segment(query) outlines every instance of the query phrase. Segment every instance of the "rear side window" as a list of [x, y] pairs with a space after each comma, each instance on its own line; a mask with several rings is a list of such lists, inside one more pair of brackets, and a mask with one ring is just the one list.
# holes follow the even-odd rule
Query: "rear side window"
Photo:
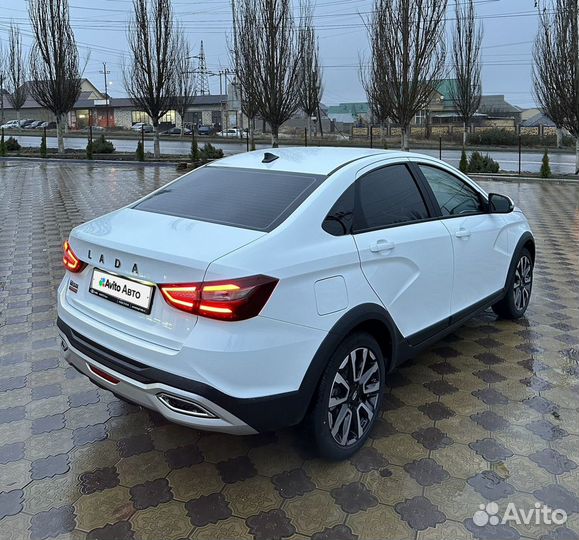
[[353, 228], [356, 233], [429, 218], [429, 214], [424, 201], [414, 179], [405, 165], [394, 165], [372, 171], [357, 181], [357, 197]]
[[322, 176], [212, 166], [202, 168], [187, 175], [150, 196], [132, 208], [140, 210], [268, 232], [272, 230], [287, 218], [326, 178]]

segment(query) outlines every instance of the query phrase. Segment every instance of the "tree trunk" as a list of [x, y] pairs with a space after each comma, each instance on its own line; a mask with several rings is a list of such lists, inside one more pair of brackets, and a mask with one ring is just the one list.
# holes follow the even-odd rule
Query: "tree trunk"
[[66, 121], [65, 122], [66, 115], [60, 115], [56, 117], [57, 125], [57, 129], [58, 151], [61, 155], [65, 153], [64, 134], [65, 125]]
[[184, 114], [179, 116], [181, 116], [181, 129], [180, 138], [183, 138], [184, 136], [185, 123], [184, 120]]
[[385, 148], [385, 138], [384, 123], [382, 120], [380, 123], [380, 136], [381, 148]]
[[248, 119], [249, 129], [249, 142], [250, 150], [253, 151], [255, 150], [255, 120], [253, 117], [252, 119]]
[[17, 118], [16, 118], [20, 125], [21, 115], [21, 111], [19, 108], [16, 112]]
[[562, 128], [557, 128], [556, 131], [556, 138], [557, 142], [556, 145], [558, 149], [561, 149], [563, 146], [563, 133]]
[[579, 175], [579, 136], [577, 137], [576, 138], [576, 174]]
[[160, 124], [156, 123], [153, 125], [154, 129], [154, 158], [159, 160], [160, 156], [160, 142], [159, 129], [159, 125]]
[[311, 121], [311, 117], [308, 113], [307, 120], [307, 129], [310, 139], [312, 138], [312, 128]]
[[464, 126], [463, 133], [463, 148], [465, 148], [467, 144], [468, 131], [468, 127], [466, 122], [464, 122], [463, 125]]
[[278, 148], [279, 146], [279, 126], [277, 126], [271, 125], [271, 130], [272, 148]]
[[401, 150], [405, 151], [409, 151], [409, 126], [403, 126], [401, 129]]

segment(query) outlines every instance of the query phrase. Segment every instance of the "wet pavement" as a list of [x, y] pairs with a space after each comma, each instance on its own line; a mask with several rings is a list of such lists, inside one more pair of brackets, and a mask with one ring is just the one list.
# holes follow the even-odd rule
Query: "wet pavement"
[[[60, 360], [55, 320], [55, 290], [62, 276], [61, 244], [73, 226], [132, 201], [177, 176], [171, 168], [4, 162], [0, 164], [0, 539], [45, 539], [137, 540], [251, 538], [262, 540], [311, 537], [317, 540], [380, 539], [579, 539], [579, 184], [481, 182], [486, 189], [511, 195], [526, 212], [536, 233], [538, 257], [534, 295], [526, 318], [516, 322], [500, 321], [489, 310], [390, 376], [383, 414], [367, 446], [349, 461], [334, 464], [316, 460], [299, 428], [247, 438], [205, 433], [166, 423], [162, 418], [120, 401], [111, 394], [96, 387]], [[492, 504], [483, 508], [502, 517], [509, 502], [526, 513], [544, 504], [569, 514], [565, 525], [514, 522], [493, 524], [495, 515], [481, 513], [480, 505]]]

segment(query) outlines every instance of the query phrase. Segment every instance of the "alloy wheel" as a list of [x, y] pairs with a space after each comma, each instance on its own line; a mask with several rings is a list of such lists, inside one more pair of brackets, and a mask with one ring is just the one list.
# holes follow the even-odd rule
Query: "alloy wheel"
[[328, 406], [328, 421], [331, 434], [335, 441], [342, 446], [351, 446], [364, 437], [372, 424], [382, 387], [380, 371], [377, 358], [371, 350], [365, 347], [361, 347], [354, 350], [345, 358], [339, 367], [332, 383]]
[[515, 271], [515, 276], [513, 288], [514, 292], [514, 300], [515, 308], [519, 311], [523, 311], [528, 305], [530, 300], [532, 284], [532, 262], [528, 256], [525, 255], [520, 258]]

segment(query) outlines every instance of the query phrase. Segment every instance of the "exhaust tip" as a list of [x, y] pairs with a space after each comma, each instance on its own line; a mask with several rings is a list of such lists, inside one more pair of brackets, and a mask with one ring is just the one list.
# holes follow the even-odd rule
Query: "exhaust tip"
[[204, 407], [193, 401], [188, 399], [168, 394], [163, 393], [157, 395], [158, 399], [167, 407], [173, 411], [178, 413], [201, 418], [218, 418], [216, 415], [204, 408]]

